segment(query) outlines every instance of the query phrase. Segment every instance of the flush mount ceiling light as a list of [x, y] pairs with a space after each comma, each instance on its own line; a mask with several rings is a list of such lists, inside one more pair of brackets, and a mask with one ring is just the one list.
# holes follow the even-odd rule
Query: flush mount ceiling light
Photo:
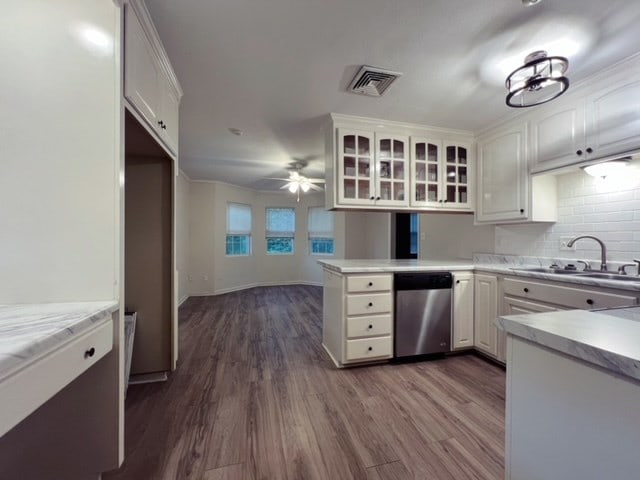
[[630, 159], [629, 157], [628, 157], [581, 167], [584, 171], [586, 173], [594, 177], [601, 178], [605, 178], [609, 176], [618, 175], [625, 171]]
[[522, 108], [543, 104], [563, 94], [569, 88], [569, 80], [564, 75], [568, 68], [568, 58], [557, 56], [548, 57], [546, 51], [540, 50], [527, 55], [524, 65], [512, 72], [505, 81], [505, 85], [509, 92], [506, 98], [506, 104], [511, 107]]
[[526, 6], [530, 6], [535, 5], [541, 2], [541, 0], [522, 0], [522, 4]]

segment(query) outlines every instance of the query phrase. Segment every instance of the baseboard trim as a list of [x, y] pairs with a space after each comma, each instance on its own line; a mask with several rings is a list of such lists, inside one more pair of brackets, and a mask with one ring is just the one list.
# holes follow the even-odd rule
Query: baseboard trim
[[231, 287], [222, 289], [218, 289], [211, 292], [205, 292], [191, 293], [189, 297], [214, 296], [245, 290], [258, 287], [279, 286], [298, 285], [323, 286], [322, 282], [304, 281], [276, 281], [274, 282], [258, 282]]
[[150, 383], [159, 382], [163, 382], [168, 380], [168, 376], [167, 372], [153, 372], [155, 373], [143, 374], [131, 375], [128, 384], [130, 385]]
[[325, 351], [328, 355], [336, 367], [340, 369], [345, 368], [339, 364], [339, 363], [332, 354], [323, 342], [322, 341], [322, 346]]

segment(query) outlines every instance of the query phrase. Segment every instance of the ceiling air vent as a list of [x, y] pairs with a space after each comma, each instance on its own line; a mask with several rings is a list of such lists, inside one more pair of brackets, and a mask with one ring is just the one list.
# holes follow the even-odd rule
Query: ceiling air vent
[[382, 95], [386, 90], [402, 73], [385, 70], [365, 65], [361, 68], [352, 81], [348, 89], [350, 91], [358, 94], [378, 97]]

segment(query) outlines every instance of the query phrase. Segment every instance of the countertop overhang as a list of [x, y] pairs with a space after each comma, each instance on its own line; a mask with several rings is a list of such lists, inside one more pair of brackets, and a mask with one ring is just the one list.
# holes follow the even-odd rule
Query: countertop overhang
[[603, 368], [615, 374], [620, 374], [640, 381], [640, 306], [599, 311], [574, 310], [505, 316], [499, 317], [495, 323], [508, 334], [524, 339], [531, 342]]

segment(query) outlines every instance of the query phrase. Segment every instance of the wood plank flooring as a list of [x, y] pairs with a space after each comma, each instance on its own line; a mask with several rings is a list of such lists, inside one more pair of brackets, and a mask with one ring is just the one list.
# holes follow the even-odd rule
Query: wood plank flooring
[[221, 480], [340, 479], [390, 480], [419, 479], [504, 479], [504, 417], [505, 375], [502, 369], [470, 354], [423, 362], [379, 365], [337, 370], [321, 347], [322, 288], [309, 286], [261, 287], [214, 297], [192, 297], [180, 309], [180, 360], [178, 368], [166, 383], [129, 386], [126, 409], [126, 459], [121, 469], [103, 476], [108, 480], [185, 479]]

